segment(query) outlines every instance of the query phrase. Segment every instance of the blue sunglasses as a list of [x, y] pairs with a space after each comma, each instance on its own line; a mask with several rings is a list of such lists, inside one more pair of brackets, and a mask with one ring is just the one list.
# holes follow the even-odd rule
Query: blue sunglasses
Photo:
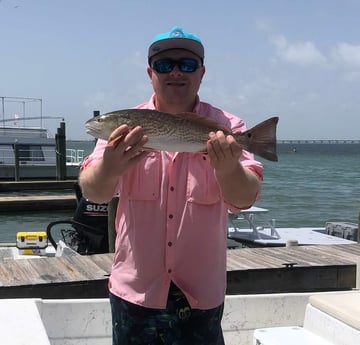
[[196, 59], [190, 58], [184, 58], [177, 60], [170, 59], [168, 58], [163, 58], [165, 59], [160, 59], [153, 62], [151, 67], [157, 72], [160, 73], [169, 73], [174, 69], [175, 65], [178, 66], [179, 70], [182, 72], [187, 73], [191, 73], [196, 71], [201, 65]]

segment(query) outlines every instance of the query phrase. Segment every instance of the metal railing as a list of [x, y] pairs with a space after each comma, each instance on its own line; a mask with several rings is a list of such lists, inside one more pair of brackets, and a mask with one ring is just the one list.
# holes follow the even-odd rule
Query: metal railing
[[78, 165], [81, 164], [84, 158], [84, 150], [80, 149], [66, 149], [66, 162], [70, 164]]
[[27, 149], [21, 148], [15, 144], [14, 147], [2, 147], [0, 153], [0, 165], [7, 165], [12, 166], [16, 164], [23, 165], [31, 166], [48, 165], [56, 165], [55, 147], [37, 146], [39, 145], [32, 146]]

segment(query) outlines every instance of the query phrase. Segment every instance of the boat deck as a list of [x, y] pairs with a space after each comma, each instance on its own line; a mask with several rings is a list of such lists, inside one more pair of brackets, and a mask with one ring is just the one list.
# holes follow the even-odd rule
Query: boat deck
[[[347, 245], [283, 247], [275, 248], [244, 248], [227, 250], [227, 294], [245, 294], [295, 292], [349, 290], [356, 287], [356, 264], [360, 256], [360, 243]], [[101, 254], [89, 256], [78, 256], [39, 258], [16, 260], [0, 257], [0, 298], [36, 297], [41, 298], [82, 298], [107, 297], [108, 293], [107, 284], [112, 262], [113, 254]]]

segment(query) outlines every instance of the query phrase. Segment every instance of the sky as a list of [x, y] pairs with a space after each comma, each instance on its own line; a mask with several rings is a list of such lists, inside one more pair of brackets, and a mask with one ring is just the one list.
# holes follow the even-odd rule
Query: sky
[[[147, 49], [156, 34], [169, 31], [175, 25], [199, 35], [205, 47], [205, 60], [206, 72], [199, 93], [201, 99], [245, 119], [248, 128], [271, 116], [279, 116], [278, 139], [360, 139], [360, 0], [224, 0], [218, 1], [192, 0], [0, 0], [0, 97], [34, 97], [34, 102], [5, 102], [0, 112], [0, 119], [12, 119], [16, 116], [39, 116], [41, 109], [44, 116], [65, 118], [67, 139], [76, 140], [92, 139], [85, 131], [84, 123], [98, 110], [102, 113], [132, 107], [149, 99], [153, 91], [146, 69], [147, 65]], [[43, 120], [43, 124], [54, 134], [59, 124], [58, 120]]]

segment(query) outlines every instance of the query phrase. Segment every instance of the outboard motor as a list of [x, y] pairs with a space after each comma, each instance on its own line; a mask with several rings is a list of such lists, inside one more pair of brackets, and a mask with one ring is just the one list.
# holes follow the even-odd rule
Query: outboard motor
[[81, 196], [73, 218], [74, 222], [74, 229], [78, 232], [77, 237], [79, 242], [76, 251], [82, 254], [88, 253], [92, 254], [109, 253], [108, 232], [108, 204], [100, 204], [94, 203]]
[[54, 221], [47, 225], [47, 237], [56, 250], [57, 248], [57, 241], [61, 239], [71, 248], [82, 255], [109, 253], [108, 226], [108, 204], [98, 204], [88, 200], [83, 197], [79, 186], [75, 183], [74, 188], [77, 200], [77, 207], [73, 219]]

